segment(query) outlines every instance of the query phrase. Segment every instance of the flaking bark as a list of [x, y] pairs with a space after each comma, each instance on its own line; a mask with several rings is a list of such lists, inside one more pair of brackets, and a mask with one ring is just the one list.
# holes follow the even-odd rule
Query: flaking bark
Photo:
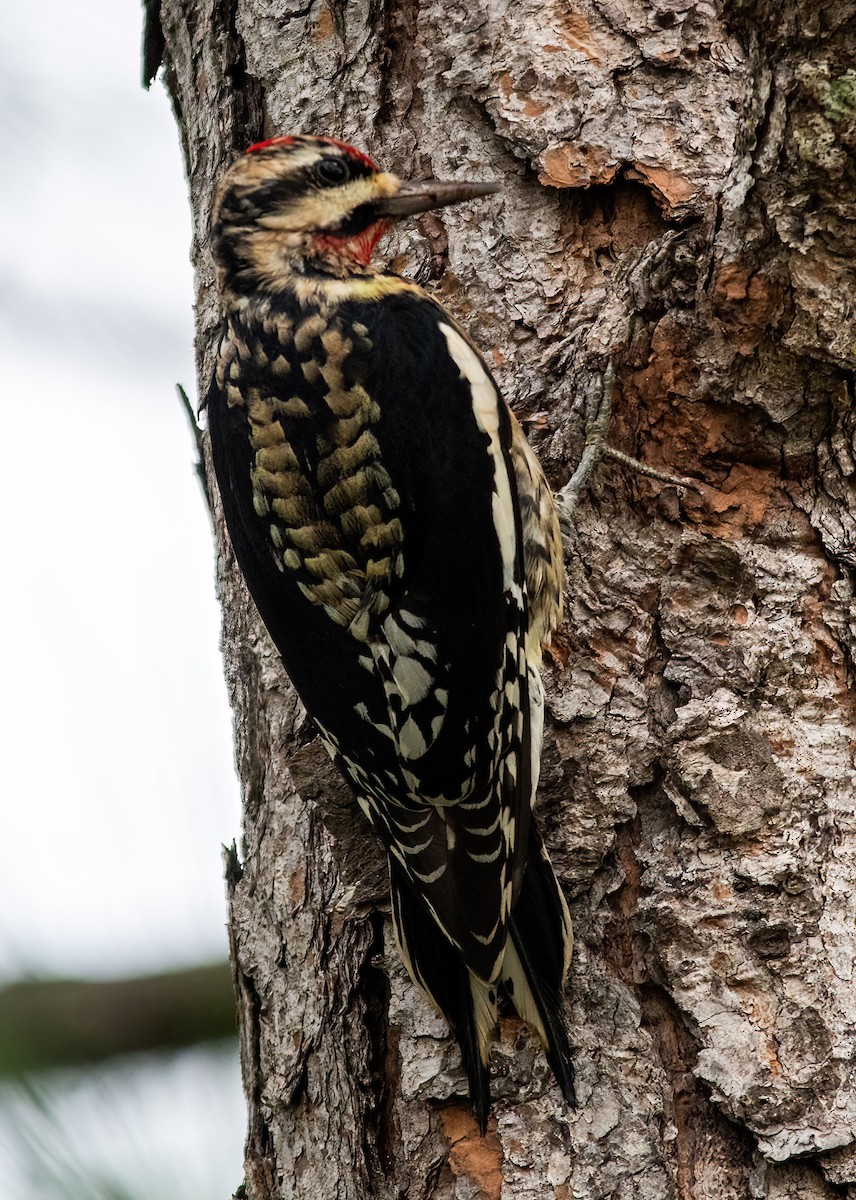
[[476, 1135], [454, 1043], [402, 971], [387, 933], [382, 858], [317, 745], [238, 577], [215, 505], [226, 662], [245, 803], [245, 846], [229, 862], [230, 927], [248, 1105], [246, 1196], [398, 1200], [531, 1197], [639, 1200], [824, 1200], [856, 1193], [854, 734], [856, 420], [853, 406], [856, 89], [856, 7], [845, 0], [749, 4], [679, 0], [365, 0], [292, 4], [271, 0], [162, 0], [149, 14], [163, 29], [166, 75], [184, 143], [194, 217], [200, 389], [205, 394], [217, 317], [205, 232], [211, 188], [220, 170], [251, 141], [273, 133], [320, 132], [346, 137], [401, 174], [501, 179], [503, 196], [402, 227], [387, 250], [393, 268], [424, 281], [472, 331], [558, 488], [581, 456], [586, 381], [612, 355], [618, 373], [611, 441], [654, 466], [699, 480], [701, 493], [681, 493], [607, 462], [577, 508], [568, 561], [568, 615], [547, 670], [549, 718], [539, 810], [550, 852], [570, 898], [578, 937], [570, 990], [581, 1108], [568, 1112], [529, 1036], [509, 1020], [494, 1058], [496, 1116], [484, 1141]]

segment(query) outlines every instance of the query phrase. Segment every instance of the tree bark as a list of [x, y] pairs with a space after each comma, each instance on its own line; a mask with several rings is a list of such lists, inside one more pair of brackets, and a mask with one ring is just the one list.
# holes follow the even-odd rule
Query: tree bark
[[654, 466], [698, 480], [700, 492], [677, 490], [605, 462], [577, 509], [568, 553], [568, 616], [546, 672], [549, 710], [538, 818], [572, 906], [577, 938], [570, 991], [581, 1106], [565, 1108], [540, 1053], [517, 1022], [506, 1020], [493, 1062], [496, 1117], [481, 1140], [467, 1101], [456, 1045], [401, 968], [389, 936], [382, 857], [320, 749], [242, 586], [217, 512], [225, 665], [233, 703], [245, 809], [245, 846], [229, 859], [230, 929], [249, 1116], [245, 1194], [253, 1200], [287, 1197], [408, 1200], [532, 1197], [709, 1200], [822, 1200], [856, 1194], [854, 706], [850, 688], [856, 651], [854, 469], [856, 9], [848, 0], [468, 0], [310, 0], [161, 0], [146, 45], [160, 46], [184, 144], [195, 224], [200, 392], [205, 393], [218, 317], [205, 231], [212, 183], [247, 143], [276, 133], [319, 132], [345, 137], [400, 174], [502, 180], [502, 197], [421, 218], [388, 243], [391, 268], [420, 279], [461, 319], [484, 351], [556, 487], [566, 483], [583, 449], [587, 382], [611, 355], [618, 373], [610, 441]]

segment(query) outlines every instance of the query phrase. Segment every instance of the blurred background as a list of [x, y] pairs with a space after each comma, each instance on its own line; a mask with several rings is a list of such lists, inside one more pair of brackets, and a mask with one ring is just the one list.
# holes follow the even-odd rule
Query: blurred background
[[142, 15], [134, 0], [88, 0], [84, 6], [44, 0], [6, 7], [0, 55], [0, 121], [5, 183], [0, 192], [0, 340], [3, 429], [0, 438], [0, 539], [2, 543], [0, 737], [0, 912], [0, 1197], [38, 1200], [225, 1200], [240, 1182], [244, 1116], [231, 1017], [221, 848], [239, 835], [238, 789], [232, 766], [232, 733], [220, 665], [211, 532], [194, 466], [195, 446], [175, 385], [183, 384], [195, 405], [189, 215], [177, 134], [161, 82], [147, 94], [139, 86]]

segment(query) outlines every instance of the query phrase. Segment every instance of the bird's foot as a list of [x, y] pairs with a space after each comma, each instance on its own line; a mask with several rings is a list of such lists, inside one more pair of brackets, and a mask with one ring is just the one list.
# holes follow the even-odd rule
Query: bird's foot
[[604, 372], [592, 376], [586, 393], [586, 440], [581, 458], [570, 480], [555, 496], [563, 533], [567, 536], [581, 492], [589, 482], [602, 458], [611, 459], [645, 476], [669, 485], [685, 489], [702, 490], [696, 481], [661, 471], [642, 462], [611, 446], [606, 439], [611, 412], [615, 378], [613, 363], [610, 359]]

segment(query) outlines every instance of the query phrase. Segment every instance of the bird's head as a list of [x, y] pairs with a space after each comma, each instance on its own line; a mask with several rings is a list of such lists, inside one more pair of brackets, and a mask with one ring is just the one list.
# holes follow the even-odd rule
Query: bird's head
[[253, 146], [225, 172], [216, 191], [211, 216], [212, 245], [221, 289], [241, 293], [281, 290], [289, 286], [296, 273], [319, 272], [341, 276], [367, 270], [375, 244], [397, 218], [499, 191], [494, 183], [443, 182], [432, 179], [404, 183], [396, 175], [381, 171], [370, 158], [347, 144], [325, 137], [294, 136], [269, 139]]

